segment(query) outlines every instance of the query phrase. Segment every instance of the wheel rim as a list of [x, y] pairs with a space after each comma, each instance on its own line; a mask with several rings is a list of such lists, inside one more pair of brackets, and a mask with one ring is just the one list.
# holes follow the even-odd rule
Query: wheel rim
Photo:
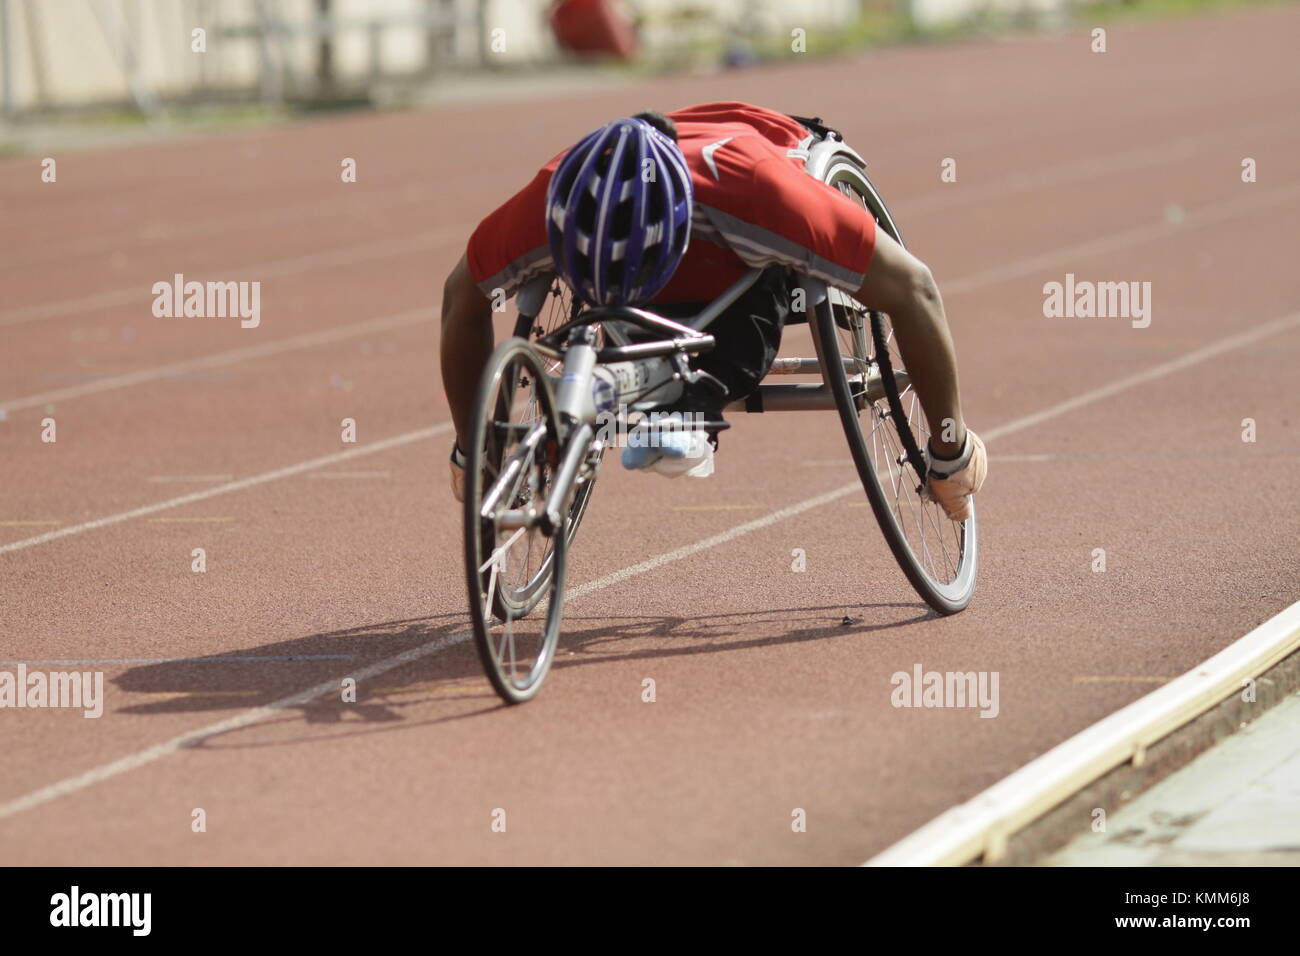
[[[973, 587], [975, 568], [975, 515], [973, 502], [969, 519], [960, 523], [949, 520], [939, 504], [929, 498], [922, 471], [918, 471], [905, 446], [904, 427], [917, 450], [926, 448], [931, 434], [917, 395], [905, 375], [897, 374], [904, 368], [888, 317], [876, 312], [885, 362], [876, 361], [870, 312], [852, 296], [832, 288], [827, 295], [834, 319], [835, 336], [840, 355], [853, 358], [858, 370], [850, 378], [850, 388], [857, 400], [859, 426], [879, 488], [883, 492], [891, 519], [919, 571], [933, 590], [948, 603], [961, 604], [968, 600]], [[897, 229], [869, 181], [855, 165], [841, 162], [828, 171], [827, 182], [872, 214], [881, 228], [898, 241]], [[893, 408], [883, 388], [883, 368], [887, 364], [896, 385], [897, 409]], [[866, 394], [874, 378], [878, 383]]]
[[554, 477], [559, 429], [551, 390], [536, 358], [522, 346], [500, 363], [491, 379], [490, 413], [480, 421], [470, 465], [476, 470], [466, 516], [477, 532], [471, 557], [477, 602], [474, 616], [485, 661], [497, 687], [508, 700], [523, 700], [533, 694], [550, 666], [558, 631], [563, 582], [563, 546], [536, 526], [517, 526], [504, 520], [506, 513], [544, 510]]
[[[889, 499], [895, 520], [921, 568], [936, 586], [953, 598], [965, 590], [964, 578], [970, 567], [966, 560], [967, 522], [958, 523], [949, 520], [939, 504], [930, 499], [905, 449], [899, 423], [885, 398], [871, 404], [863, 414], [870, 416], [870, 429], [867, 438], [873, 466]], [[930, 431], [914, 389], [908, 384], [899, 387], [898, 399], [913, 440], [918, 448], [927, 448]], [[901, 359], [889, 328], [886, 349], [893, 368], [901, 368]], [[888, 326], [888, 318], [881, 319]]]
[[[529, 429], [545, 424], [540, 383], [531, 367], [515, 360], [503, 370], [494, 419], [486, 437], [485, 454], [485, 486], [499, 475], [501, 461], [508, 461]], [[512, 542], [507, 548], [509, 574], [503, 568], [497, 579], [500, 596], [517, 614], [531, 596], [530, 587], [545, 570], [552, 549], [550, 539], [535, 528], [523, 535], [511, 535]], [[550, 477], [538, 452], [532, 452], [510, 491], [509, 509], [526, 507], [544, 495]], [[499, 539], [493, 549], [504, 547]]]

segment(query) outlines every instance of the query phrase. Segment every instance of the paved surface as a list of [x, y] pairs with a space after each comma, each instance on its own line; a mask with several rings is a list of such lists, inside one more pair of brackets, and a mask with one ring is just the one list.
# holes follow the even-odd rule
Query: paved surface
[[[184, 143], [58, 156], [57, 183], [41, 183], [37, 158], [1, 162], [0, 444], [7, 484], [0, 506], [0, 628], [7, 668], [102, 670], [107, 702], [99, 720], [65, 709], [0, 710], [0, 860], [12, 863], [857, 863], [1167, 678], [1183, 672], [1300, 597], [1298, 566], [1300, 275], [1294, 266], [1300, 144], [1293, 42], [1300, 11], [1282, 8], [1110, 30], [1108, 54], [1090, 54], [1087, 34], [877, 52], [862, 58], [596, 90], [569, 99], [342, 118]], [[967, 612], [941, 621], [925, 610], [894, 565], [860, 493], [830, 494], [853, 481], [835, 416], [773, 415], [739, 420], [724, 440], [715, 477], [693, 484], [607, 469], [573, 554], [570, 584], [590, 587], [570, 605], [560, 659], [539, 699], [519, 709], [500, 708], [467, 642], [458, 514], [444, 486], [448, 415], [436, 375], [437, 291], [475, 222], [543, 160], [613, 114], [727, 97], [827, 117], [866, 155], [912, 246], [934, 267], [953, 320], [969, 421], [990, 440], [980, 590]], [[153, 317], [151, 285], [173, 276], [263, 282], [261, 323]], [[1152, 283], [1153, 320], [1044, 318], [1043, 284], [1065, 277]], [[922, 668], [999, 673], [999, 713], [891, 707], [892, 674]], [[805, 331], [792, 333], [785, 354], [811, 354]], [[339, 182], [342, 158], [358, 160], [358, 183]], [[1257, 160], [1258, 183], [1241, 182], [1242, 157]], [[957, 183], [939, 182], [944, 157], [957, 159]], [[342, 703], [338, 687], [356, 677], [359, 701]], [[341, 442], [342, 419], [357, 421], [357, 444]], [[44, 418], [56, 419], [57, 442], [41, 442]], [[657, 681], [657, 702], [640, 699], [646, 677]]]
[[1045, 861], [1052, 866], [1300, 866], [1300, 695], [1293, 695], [1282, 703], [1106, 819], [1106, 829], [1080, 837]]

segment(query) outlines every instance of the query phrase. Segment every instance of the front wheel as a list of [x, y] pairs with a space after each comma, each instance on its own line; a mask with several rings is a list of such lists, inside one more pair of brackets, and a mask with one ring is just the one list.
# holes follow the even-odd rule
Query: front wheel
[[[464, 523], [465, 553], [472, 626], [479, 657], [495, 689], [507, 703], [521, 703], [536, 695], [552, 663], [561, 627], [568, 527], [548, 528], [543, 518], [554, 484], [563, 439], [550, 379], [532, 345], [514, 337], [497, 348], [483, 372], [467, 454]], [[561, 509], [562, 524], [567, 525], [567, 509]]]
[[[532, 317], [521, 315], [516, 318], [514, 334], [517, 338], [529, 340], [549, 334], [565, 322], [578, 317], [583, 307], [573, 296], [567, 285], [557, 278], [553, 278], [537, 315]], [[500, 618], [510, 614], [517, 618], [528, 614], [548, 588], [552, 565], [549, 549], [535, 561], [535, 570], [527, 584], [509, 591], [498, 589], [495, 608]], [[593, 467], [581, 474], [568, 511], [566, 545], [571, 544], [587, 510], [597, 476], [597, 469]], [[563, 374], [562, 361], [540, 357], [547, 374], [555, 381]], [[597, 341], [603, 343], [603, 336]]]

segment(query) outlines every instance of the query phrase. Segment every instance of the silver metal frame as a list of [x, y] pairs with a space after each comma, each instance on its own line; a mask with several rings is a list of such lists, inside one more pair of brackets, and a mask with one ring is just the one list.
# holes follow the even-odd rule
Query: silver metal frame
[[[674, 380], [690, 375], [685, 357], [713, 348], [713, 338], [705, 333], [708, 326], [757, 282], [764, 270], [753, 267], [692, 318], [668, 320], [644, 309], [593, 310], [602, 316], [589, 321], [599, 322], [612, 346], [601, 351], [586, 337], [570, 334], [570, 344], [562, 346], [533, 344], [551, 359], [563, 361], [563, 370], [555, 389], [557, 412], [573, 426], [544, 511], [508, 514], [511, 528], [542, 522], [553, 528], [559, 526], [561, 502], [566, 502], [585, 462], [599, 462], [599, 441], [595, 431], [598, 415], [592, 395], [594, 371], [602, 363], [598, 353], [619, 353], [620, 358], [638, 361], [634, 356], [650, 352], [655, 356], [639, 361], [661, 361], [665, 353], [673, 356], [675, 364]], [[767, 383], [766, 378], [754, 392], [725, 406], [727, 412], [836, 411], [834, 395], [826, 381], [788, 384]], [[823, 182], [838, 160], [865, 168], [864, 158], [833, 134], [811, 146], [804, 169]], [[525, 282], [515, 300], [520, 316], [532, 323], [539, 315], [555, 277], [547, 271]], [[863, 407], [885, 397], [879, 374], [852, 358], [840, 358], [851, 385], [860, 385]], [[767, 376], [823, 373], [825, 366], [817, 337], [813, 336], [816, 358], [778, 358]], [[807, 309], [814, 309], [824, 301], [849, 296], [804, 273], [797, 278]], [[631, 325], [635, 319], [651, 320], [670, 337], [634, 345], [619, 325], [620, 315]], [[493, 488], [484, 493], [484, 512], [499, 497]], [[618, 393], [613, 405], [622, 410], [633, 396]], [[498, 482], [513, 472], [507, 463]], [[899, 381], [906, 382], [906, 372], [898, 371]], [[587, 324], [579, 317], [575, 330]], [[522, 446], [516, 455], [529, 453]]]

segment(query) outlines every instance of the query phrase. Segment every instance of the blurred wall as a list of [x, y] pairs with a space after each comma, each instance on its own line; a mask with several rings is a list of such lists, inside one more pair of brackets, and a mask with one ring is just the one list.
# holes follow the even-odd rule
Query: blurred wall
[[[269, 87], [272, 94], [317, 81], [321, 36], [329, 36], [332, 74], [339, 83], [368, 78], [375, 64], [394, 74], [423, 69], [436, 57], [450, 59], [473, 54], [478, 0], [328, 0], [335, 28], [327, 33], [312, 28], [320, 13], [319, 0], [0, 0], [0, 24], [8, 27], [0, 50], [12, 108], [54, 107], [242, 92]], [[203, 28], [202, 52], [192, 31]]]
[[[278, 99], [363, 93], [379, 78], [430, 76], [440, 70], [552, 61], [560, 57], [544, 15], [551, 0], [0, 0], [0, 73], [6, 113], [132, 102], [149, 111], [161, 100]], [[642, 20], [642, 44], [651, 54], [683, 48], [702, 36], [721, 41], [790, 39], [791, 29], [824, 30], [852, 24], [864, 10], [905, 9], [921, 24], [943, 23], [982, 8], [1014, 9], [1051, 7], [1066, 0], [619, 0], [626, 11]], [[201, 42], [192, 32], [205, 30]]]
[[908, 0], [912, 20], [922, 27], [933, 27], [961, 21], [973, 14], [988, 11], [1006, 14], [1062, 15], [1068, 8], [1070, 0]]

